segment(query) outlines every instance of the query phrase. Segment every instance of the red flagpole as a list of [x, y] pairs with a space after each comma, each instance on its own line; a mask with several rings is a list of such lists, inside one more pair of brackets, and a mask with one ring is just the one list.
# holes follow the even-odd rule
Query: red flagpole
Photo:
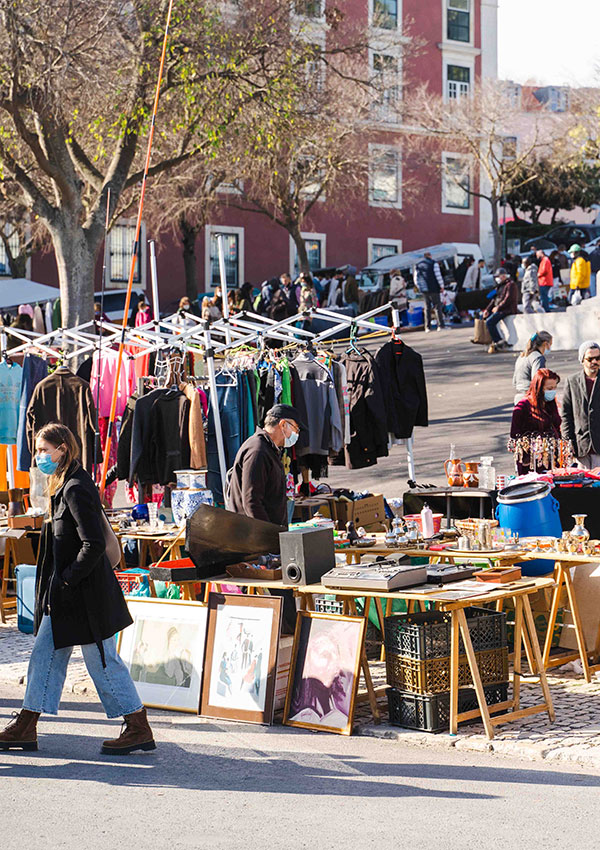
[[156, 88], [143, 177], [140, 200], [137, 218], [134, 244], [126, 296], [122, 326], [122, 333], [118, 351], [117, 366], [114, 384], [104, 457], [100, 487], [100, 496], [103, 497], [105, 489], [109, 463], [116, 412], [120, 374], [123, 357], [128, 316], [137, 261], [137, 256], [140, 237], [143, 211], [147, 180], [150, 164], [154, 132], [167, 49], [169, 30], [174, 0], [170, 0], [168, 10], [158, 77]]

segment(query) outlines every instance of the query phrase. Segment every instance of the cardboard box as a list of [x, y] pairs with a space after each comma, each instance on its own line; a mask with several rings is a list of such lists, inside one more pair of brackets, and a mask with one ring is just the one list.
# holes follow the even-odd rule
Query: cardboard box
[[22, 515], [8, 516], [8, 527], [14, 529], [41, 529], [43, 525], [44, 519], [43, 515], [36, 516]]
[[[356, 527], [362, 526], [365, 527], [379, 523], [385, 522], [385, 518], [384, 499], [382, 495], [373, 495], [354, 502], [343, 500], [337, 500], [335, 506], [336, 516], [342, 528], [347, 522], [352, 521]], [[326, 516], [331, 516], [329, 508], [325, 505], [321, 510], [322, 514]]]

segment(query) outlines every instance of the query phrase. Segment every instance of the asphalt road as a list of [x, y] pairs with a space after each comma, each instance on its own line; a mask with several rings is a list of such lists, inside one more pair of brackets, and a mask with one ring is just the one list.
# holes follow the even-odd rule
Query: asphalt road
[[[443, 464], [447, 458], [451, 442], [455, 443], [458, 456], [465, 460], [479, 460], [480, 455], [492, 455], [497, 473], [512, 473], [514, 469], [513, 459], [506, 449], [513, 407], [514, 393], [512, 382], [515, 360], [520, 352], [511, 351], [488, 355], [486, 347], [470, 343], [473, 332], [471, 327], [451, 327], [439, 333], [414, 332], [405, 334], [405, 341], [422, 355], [426, 374], [429, 408], [429, 427], [416, 427], [414, 434], [414, 451], [417, 479], [419, 483], [445, 484]], [[369, 490], [397, 498], [405, 491], [408, 477], [405, 448], [392, 448], [389, 458], [379, 459], [377, 466], [362, 470], [350, 470], [340, 467], [330, 467], [327, 483], [335, 487], [347, 487], [353, 490]], [[576, 352], [562, 351], [549, 353], [548, 366], [561, 375], [563, 380], [580, 369]]]
[[[121, 848], [226, 850], [366, 847], [465, 850], [476, 848], [576, 847], [580, 850], [597, 849], [597, 807], [600, 777], [585, 769], [558, 766], [547, 769], [489, 754], [466, 754], [453, 749], [404, 746], [392, 741], [203, 721], [189, 715], [150, 713], [158, 750], [119, 758], [99, 755], [101, 738], [114, 733], [115, 724], [106, 720], [97, 700], [68, 694], [60, 717], [42, 721], [39, 753], [0, 753], [2, 847], [8, 850], [36, 848], [102, 850]], [[4, 689], [0, 699], [1, 724], [22, 699], [22, 688]]]

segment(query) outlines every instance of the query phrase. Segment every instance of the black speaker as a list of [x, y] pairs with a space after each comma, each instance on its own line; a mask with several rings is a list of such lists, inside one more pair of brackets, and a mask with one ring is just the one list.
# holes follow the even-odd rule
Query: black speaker
[[323, 575], [335, 566], [334, 536], [332, 527], [324, 529], [305, 529], [280, 533], [280, 549], [282, 568], [282, 582], [287, 585], [303, 585], [319, 583]]

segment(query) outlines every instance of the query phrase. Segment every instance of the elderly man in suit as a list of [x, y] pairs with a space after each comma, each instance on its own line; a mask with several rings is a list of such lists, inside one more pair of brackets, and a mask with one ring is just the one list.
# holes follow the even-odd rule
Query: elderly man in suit
[[597, 381], [600, 365], [600, 343], [587, 339], [579, 348], [579, 360], [584, 370], [567, 378], [562, 407], [562, 436], [572, 442], [576, 457], [584, 467], [591, 469], [600, 466], [600, 388]]

